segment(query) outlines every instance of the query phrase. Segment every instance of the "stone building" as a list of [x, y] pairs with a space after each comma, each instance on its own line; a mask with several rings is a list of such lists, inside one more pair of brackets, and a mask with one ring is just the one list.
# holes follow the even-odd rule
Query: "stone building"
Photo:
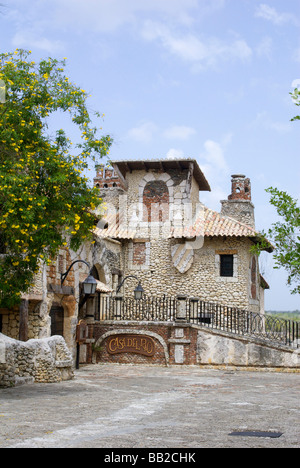
[[[61, 249], [51, 265], [43, 264], [35, 278], [35, 284], [27, 294], [23, 294], [20, 307], [9, 309], [0, 309], [0, 332], [13, 339], [23, 341], [44, 339], [56, 335], [64, 336], [66, 343], [74, 358], [76, 353], [76, 329], [79, 319], [93, 315], [98, 295], [111, 293], [117, 286], [121, 272], [116, 268], [120, 263], [120, 254], [114, 240], [104, 239], [91, 244], [87, 243], [82, 245], [79, 251], [75, 252], [67, 248]], [[95, 297], [88, 298], [85, 303], [82, 291], [82, 284], [89, 274], [89, 267], [83, 262], [88, 262], [92, 270], [93, 275], [97, 281], [97, 289]], [[73, 263], [79, 260], [84, 260], [73, 265], [62, 286], [61, 274], [65, 273]]]
[[221, 213], [210, 210], [201, 203], [201, 191], [211, 191], [209, 184], [196, 161], [191, 159], [175, 160], [125, 161], [115, 161], [109, 169], [99, 165], [94, 183], [101, 191], [101, 195], [105, 202], [106, 210], [101, 226], [96, 228], [97, 239], [114, 240], [120, 259], [120, 267], [123, 277], [136, 276], [125, 281], [121, 294], [132, 295], [138, 277], [147, 296], [173, 296], [183, 294], [189, 297], [198, 296], [201, 300], [214, 302], [255, 312], [263, 311], [264, 291], [269, 286], [260, 275], [257, 256], [251, 253], [251, 246], [259, 240], [255, 227], [254, 206], [251, 200], [251, 181], [243, 175], [232, 175], [232, 191], [227, 200], [221, 200]]
[[[131, 296], [139, 281], [146, 297], [175, 297], [179, 294], [255, 312], [263, 311], [264, 291], [268, 286], [260, 274], [257, 257], [251, 253], [250, 248], [257, 239], [254, 217], [254, 207], [251, 201], [251, 181], [242, 175], [232, 175], [232, 189], [228, 199], [221, 201], [221, 213], [213, 211], [201, 204], [201, 192], [210, 190], [209, 184], [196, 161], [192, 159], [179, 160], [115, 161], [110, 167], [98, 166], [94, 184], [98, 187], [104, 200], [99, 213], [102, 217], [94, 231], [94, 243], [84, 243], [76, 253], [67, 248], [62, 249], [51, 265], [42, 265], [34, 286], [22, 299], [21, 307], [13, 310], [0, 310], [0, 333], [18, 340], [42, 339], [55, 335], [63, 336], [74, 358], [76, 354], [76, 329], [79, 319], [84, 318], [91, 323], [101, 315], [101, 296], [115, 296], [122, 279], [126, 279], [120, 293], [124, 296]], [[82, 283], [90, 272], [84, 262], [88, 262], [97, 284], [97, 294], [87, 298], [82, 296]], [[61, 283], [61, 274], [66, 272], [75, 261], [63, 285]]]

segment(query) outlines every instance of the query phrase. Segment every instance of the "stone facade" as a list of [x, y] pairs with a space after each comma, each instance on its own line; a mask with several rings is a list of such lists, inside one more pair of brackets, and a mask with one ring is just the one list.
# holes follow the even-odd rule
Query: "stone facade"
[[[102, 179], [103, 167], [96, 177], [94, 183], [102, 188], [101, 196], [110, 201], [107, 205], [107, 211], [104, 217], [107, 222], [106, 228], [97, 230], [98, 238], [107, 239], [112, 238], [119, 242], [122, 276], [138, 276], [147, 296], [187, 294], [189, 296], [198, 296], [201, 300], [217, 302], [221, 304], [258, 312], [262, 310], [264, 290], [261, 286], [261, 280], [257, 260], [250, 251], [252, 244], [257, 240], [254, 219], [254, 207], [251, 201], [251, 184], [249, 179], [242, 175], [232, 175], [232, 190], [227, 201], [221, 201], [222, 209], [220, 214], [207, 209], [200, 201], [201, 190], [211, 190], [197, 163], [193, 160], [182, 160], [178, 161], [126, 161], [113, 163], [113, 170], [105, 172], [105, 189]], [[121, 294], [126, 296], [133, 293], [137, 281], [130, 277], [125, 283]], [[225, 257], [232, 262], [232, 272], [223, 274], [221, 266]], [[120, 177], [118, 193], [112, 188], [109, 178], [115, 181]]]
[[[189, 270], [183, 274], [177, 270], [172, 261], [171, 248], [177, 244], [177, 240], [156, 240], [148, 243], [149, 257], [148, 264], [136, 264], [129, 262], [130, 250], [135, 243], [130, 241], [124, 245], [125, 255], [125, 265], [124, 276], [131, 275], [137, 275], [147, 295], [152, 296], [162, 295], [173, 296], [184, 294], [191, 297], [197, 296], [203, 300], [255, 311], [260, 309], [260, 299], [259, 292], [252, 300], [250, 279], [252, 255], [250, 253], [251, 241], [244, 239], [226, 239], [212, 238], [205, 240], [203, 248], [195, 251], [193, 264]], [[220, 277], [220, 255], [233, 254], [234, 273], [232, 277]], [[127, 295], [134, 290], [136, 281], [130, 278], [126, 281], [127, 287], [123, 293]], [[256, 273], [254, 284], [258, 284], [259, 278]]]
[[[0, 332], [14, 339], [23, 341], [48, 338], [54, 334], [63, 336], [74, 360], [76, 356], [76, 327], [80, 319], [86, 319], [90, 327], [95, 325], [95, 318], [102, 314], [100, 297], [107, 294], [115, 295], [121, 281], [129, 276], [120, 292], [124, 296], [132, 296], [139, 280], [147, 297], [175, 297], [179, 294], [246, 310], [262, 313], [264, 290], [267, 286], [260, 276], [257, 259], [249, 250], [257, 238], [254, 223], [254, 209], [251, 199], [250, 180], [241, 175], [232, 177], [232, 192], [226, 201], [222, 201], [222, 212], [218, 213], [208, 209], [200, 202], [201, 192], [210, 190], [210, 186], [195, 160], [131, 161], [116, 162], [110, 167], [99, 166], [94, 183], [101, 191], [102, 202], [99, 214], [103, 215], [94, 232], [94, 243], [84, 243], [77, 253], [68, 248], [61, 249], [50, 266], [41, 265], [34, 287], [22, 299], [24, 307], [11, 310], [0, 310]], [[168, 355], [154, 324], [148, 324], [148, 330], [155, 342], [160, 343], [153, 361], [158, 363], [162, 359], [177, 362], [196, 362], [196, 357], [183, 358], [189, 339], [193, 340], [195, 354], [197, 339], [189, 337], [170, 325], [164, 331], [163, 343], [167, 343]], [[82, 284], [89, 272], [85, 263], [75, 263], [62, 287], [61, 276], [77, 260], [88, 262], [97, 281], [97, 293], [85, 300], [82, 294]], [[96, 342], [104, 335], [114, 332], [114, 324], [103, 328], [100, 334], [98, 325], [93, 328], [96, 335], [91, 334], [90, 339]], [[82, 352], [85, 356], [84, 362], [91, 359], [91, 344], [82, 346]], [[149, 362], [147, 357], [139, 355], [139, 360]], [[105, 358], [113, 360], [118, 359], [112, 355]], [[124, 362], [129, 358], [123, 355]]]

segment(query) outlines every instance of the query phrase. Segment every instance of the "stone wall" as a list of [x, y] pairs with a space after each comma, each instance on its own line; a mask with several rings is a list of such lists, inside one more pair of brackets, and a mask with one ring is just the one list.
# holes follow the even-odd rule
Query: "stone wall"
[[221, 200], [222, 207], [221, 210], [221, 215], [230, 217], [236, 219], [236, 220], [249, 226], [255, 228], [254, 210], [254, 206], [252, 202], [247, 200], [239, 199], [235, 199], [233, 200]]
[[289, 369], [298, 369], [300, 372], [300, 349], [290, 349], [284, 346], [268, 344], [268, 345], [258, 339], [247, 337], [235, 337], [228, 333], [217, 333], [216, 331], [199, 329], [197, 340], [197, 363], [204, 365], [230, 366], [239, 367], [262, 368]]
[[[147, 254], [144, 265], [139, 258], [139, 262], [133, 263], [132, 258], [133, 242], [124, 243], [125, 256], [124, 261], [125, 268], [124, 275], [137, 275], [147, 296], [174, 296], [182, 294], [192, 297], [197, 296], [204, 301], [216, 302], [227, 306], [250, 310], [256, 312], [260, 312], [260, 301], [259, 276], [258, 271], [256, 276], [257, 290], [257, 299], [252, 299], [250, 290], [251, 262], [252, 258], [250, 253], [251, 241], [247, 239], [229, 238], [205, 238], [203, 248], [195, 250], [192, 267], [183, 275], [176, 269], [172, 261], [171, 249], [179, 240], [161, 239], [147, 241]], [[234, 251], [234, 277], [220, 277], [220, 254]], [[136, 280], [128, 279], [125, 283], [124, 295], [132, 295], [136, 285]]]
[[0, 333], [0, 388], [11, 387], [24, 383], [46, 383], [59, 382], [65, 380], [69, 380], [73, 378], [73, 361], [70, 353], [63, 338], [59, 336], [55, 336], [39, 340], [30, 340], [26, 342], [21, 342], [8, 337]]
[[[44, 330], [49, 329], [49, 324], [47, 303], [40, 301], [30, 300], [29, 305], [28, 335], [28, 339], [36, 339], [40, 337]], [[4, 309], [0, 310], [0, 314], [2, 314], [2, 333], [8, 336], [17, 340], [19, 339], [19, 333], [20, 315], [19, 306], [11, 309]]]
[[[93, 345], [88, 343], [88, 351], [85, 355], [87, 363], [97, 363], [108, 362], [133, 364], [137, 363], [167, 365], [194, 365], [223, 367], [229, 366], [252, 369], [267, 369], [300, 371], [300, 349], [293, 349], [278, 344], [268, 343], [256, 338], [235, 335], [231, 333], [212, 330], [200, 325], [191, 325], [180, 321], [174, 322], [111, 322], [107, 321], [90, 325], [90, 336], [93, 336]], [[153, 340], [155, 349], [152, 355], [146, 356], [140, 353], [140, 349], [143, 345], [136, 337], [147, 337]], [[113, 353], [110, 352], [109, 343], [113, 337]], [[126, 343], [131, 345], [131, 349], [123, 348], [126, 344], [125, 336], [129, 337]]]

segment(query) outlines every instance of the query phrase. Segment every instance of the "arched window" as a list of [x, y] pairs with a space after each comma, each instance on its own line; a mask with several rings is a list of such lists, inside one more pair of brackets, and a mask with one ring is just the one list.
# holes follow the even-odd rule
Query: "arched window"
[[165, 182], [160, 180], [152, 181], [147, 183], [144, 189], [143, 196], [143, 220], [149, 222], [163, 222], [169, 219], [169, 193], [168, 188]]

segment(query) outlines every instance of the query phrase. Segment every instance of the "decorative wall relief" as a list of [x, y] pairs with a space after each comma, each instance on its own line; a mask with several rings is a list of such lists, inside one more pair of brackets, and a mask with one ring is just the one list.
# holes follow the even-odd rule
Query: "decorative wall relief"
[[191, 267], [193, 263], [194, 259], [194, 250], [185, 243], [186, 244], [180, 244], [174, 245], [171, 249], [171, 254], [173, 262], [173, 264], [177, 269], [182, 274], [188, 271]]

